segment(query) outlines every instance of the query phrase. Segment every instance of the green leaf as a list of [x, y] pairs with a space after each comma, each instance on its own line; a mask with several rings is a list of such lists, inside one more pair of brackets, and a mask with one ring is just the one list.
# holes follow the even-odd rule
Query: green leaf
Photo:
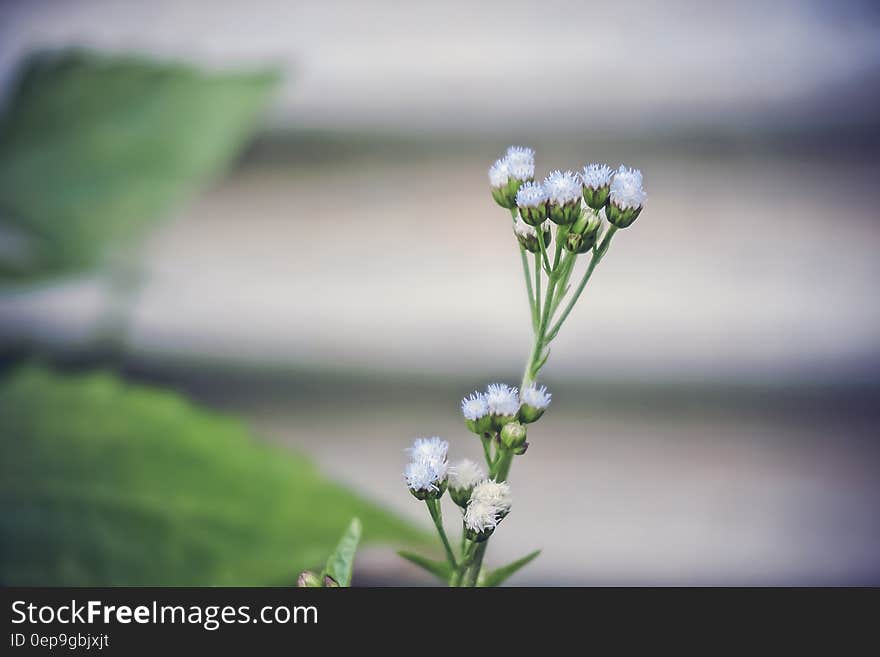
[[532, 561], [540, 554], [541, 550], [536, 550], [522, 558], [488, 573], [483, 581], [480, 585], [486, 587], [493, 587], [498, 586], [523, 567]]
[[0, 234], [8, 244], [0, 256], [0, 277], [23, 280], [70, 273], [101, 264], [112, 245], [134, 241], [143, 236], [147, 228], [227, 166], [248, 137], [278, 78], [270, 72], [210, 74], [176, 63], [161, 63], [133, 56], [105, 56], [80, 50], [34, 56], [25, 63], [15, 90], [0, 121]]
[[399, 550], [398, 555], [442, 580], [445, 584], [449, 582], [452, 574], [452, 570], [447, 561], [436, 561], [406, 550]]
[[330, 556], [325, 567], [324, 574], [330, 576], [342, 587], [350, 587], [355, 554], [361, 537], [362, 527], [359, 518], [353, 518], [346, 531], [342, 537], [335, 550]]
[[174, 393], [124, 383], [110, 374], [62, 375], [31, 366], [9, 374], [0, 383], [0, 577], [4, 585], [95, 586], [136, 585], [292, 585], [300, 571], [323, 562], [339, 539], [339, 529], [356, 516], [365, 523], [364, 541], [427, 545], [427, 536], [404, 521], [322, 476], [300, 455], [255, 440], [242, 422], [200, 409]]

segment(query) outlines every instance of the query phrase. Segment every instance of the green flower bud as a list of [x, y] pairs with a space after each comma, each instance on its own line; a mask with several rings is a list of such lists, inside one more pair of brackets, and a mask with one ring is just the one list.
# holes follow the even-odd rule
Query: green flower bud
[[501, 440], [504, 445], [511, 449], [517, 448], [526, 442], [526, 427], [519, 422], [514, 421], [505, 425], [501, 431]]
[[569, 225], [575, 222], [580, 215], [581, 208], [579, 198], [577, 201], [561, 204], [551, 203], [549, 207], [549, 216], [550, 220], [559, 225]]
[[518, 217], [514, 225], [514, 233], [518, 241], [525, 249], [531, 253], [537, 253], [540, 249], [537, 230], [543, 230], [543, 236], [545, 247], [550, 243], [551, 237], [551, 232], [548, 225], [542, 226], [535, 228], [525, 223], [522, 219]]
[[466, 528], [465, 532], [467, 539], [473, 542], [484, 542], [491, 536], [495, 529], [494, 527], [490, 528], [487, 528], [481, 531], [475, 531], [469, 528]]
[[444, 479], [436, 484], [434, 489], [417, 489], [409, 488], [410, 491], [417, 500], [440, 499], [447, 489], [447, 479]]
[[478, 435], [482, 435], [490, 431], [492, 427], [492, 419], [490, 415], [487, 414], [475, 420], [465, 418], [465, 424], [469, 431]]
[[524, 442], [524, 443], [515, 449], [513, 450], [515, 455], [521, 455], [525, 454], [529, 446], [529, 442]]
[[604, 207], [607, 204], [610, 193], [610, 184], [596, 189], [590, 187], [584, 186], [583, 191], [583, 196], [586, 203], [592, 209], [597, 211]]
[[298, 576], [297, 585], [300, 588], [319, 588], [323, 586], [321, 578], [315, 573], [306, 569]]
[[515, 414], [510, 415], [492, 415], [492, 428], [496, 431], [501, 431], [505, 425], [517, 419]]
[[636, 219], [642, 210], [642, 206], [634, 207], [628, 207], [624, 208], [617, 205], [612, 201], [606, 208], [606, 216], [609, 222], [618, 228], [625, 228], [630, 226]]

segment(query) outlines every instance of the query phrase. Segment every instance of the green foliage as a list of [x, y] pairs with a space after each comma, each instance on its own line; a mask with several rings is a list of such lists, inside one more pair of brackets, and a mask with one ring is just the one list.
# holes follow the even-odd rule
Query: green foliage
[[[304, 458], [254, 440], [240, 422], [198, 409], [176, 394], [125, 384], [110, 374], [63, 376], [39, 368], [26, 368], [10, 374], [0, 385], [0, 581], [6, 585], [244, 585], [293, 584], [300, 570], [323, 562], [337, 540], [339, 531], [354, 515], [364, 520], [366, 541], [400, 541], [423, 544], [424, 535], [399, 519], [321, 476]], [[354, 532], [343, 539], [342, 552], [354, 550]], [[344, 556], [334, 568], [337, 576], [351, 566]]]
[[516, 572], [536, 558], [540, 554], [541, 550], [535, 550], [524, 557], [492, 571], [486, 575], [484, 580], [480, 582], [480, 586], [489, 587], [495, 587], [500, 585]]
[[131, 56], [113, 57], [74, 51], [34, 56], [27, 63], [0, 125], [0, 234], [8, 246], [0, 251], [0, 277], [20, 279], [67, 273], [99, 264], [109, 245], [138, 238], [152, 221], [163, 217], [177, 203], [229, 163], [251, 131], [256, 116], [277, 81], [271, 73], [206, 74], [182, 65], [159, 63]]
[[450, 582], [453, 572], [451, 567], [447, 561], [433, 560], [416, 553], [404, 550], [401, 550], [397, 552], [399, 556], [437, 577], [446, 584]]
[[333, 553], [328, 558], [323, 574], [331, 577], [342, 587], [350, 586], [355, 555], [362, 533], [362, 526], [359, 518], [353, 518]]

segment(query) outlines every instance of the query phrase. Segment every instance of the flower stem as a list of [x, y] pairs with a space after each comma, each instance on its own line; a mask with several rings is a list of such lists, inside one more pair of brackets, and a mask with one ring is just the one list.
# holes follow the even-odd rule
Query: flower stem
[[426, 499], [425, 502], [428, 508], [429, 512], [436, 527], [448, 559], [450, 565], [455, 571], [458, 567], [454, 554], [443, 526], [442, 515], [442, 511], [440, 505], [440, 501], [435, 499]]

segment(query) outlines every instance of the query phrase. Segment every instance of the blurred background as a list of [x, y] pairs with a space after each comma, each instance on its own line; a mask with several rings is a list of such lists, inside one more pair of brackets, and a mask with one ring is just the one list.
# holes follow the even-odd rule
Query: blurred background
[[[451, 441], [453, 455], [479, 457], [480, 445], [462, 426], [457, 400], [493, 380], [517, 383], [531, 342], [518, 253], [507, 215], [489, 197], [486, 169], [511, 142], [537, 148], [538, 175], [595, 161], [641, 167], [649, 199], [636, 225], [620, 234], [558, 339], [541, 379], [553, 392], [553, 408], [530, 434], [531, 448], [513, 469], [515, 507], [488, 551], [495, 565], [542, 547], [542, 556], [510, 581], [518, 585], [741, 584], [880, 584], [880, 305], [877, 301], [880, 236], [880, 12], [874, 2], [445, 2], [106, 2], [0, 2], [0, 233], [3, 461], [3, 583], [280, 583], [319, 560], [355, 513], [364, 520], [367, 542], [356, 563], [355, 584], [421, 584], [429, 582], [391, 548], [427, 544], [428, 517], [402, 484], [403, 450], [415, 436], [439, 434]], [[134, 553], [148, 547], [169, 559], [146, 568]], [[213, 564], [195, 577], [191, 564]], [[233, 442], [211, 444], [217, 431]]]

